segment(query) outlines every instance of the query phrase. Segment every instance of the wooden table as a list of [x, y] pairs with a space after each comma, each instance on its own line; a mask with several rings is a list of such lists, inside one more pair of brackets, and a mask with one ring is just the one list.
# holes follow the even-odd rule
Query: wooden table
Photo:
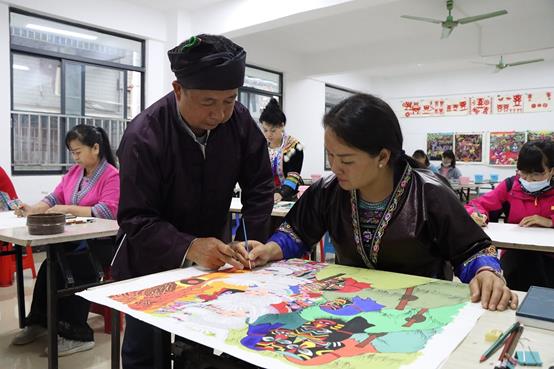
[[532, 227], [521, 227], [516, 224], [500, 223], [490, 223], [482, 229], [491, 239], [496, 248], [524, 250], [538, 251], [554, 253], [554, 228]]
[[[485, 368], [492, 369], [500, 354], [500, 349], [485, 362], [479, 364], [479, 358], [492, 343], [486, 342], [484, 338], [486, 332], [493, 329], [504, 331], [515, 321], [515, 311], [511, 310], [502, 312], [493, 312], [489, 311], [485, 312], [476, 325], [460, 345], [450, 356], [441, 369], [464, 369]], [[548, 369], [552, 365], [554, 365], [554, 332], [530, 327], [525, 327], [520, 342], [530, 345], [533, 351], [538, 351], [543, 362], [542, 368]], [[523, 292], [517, 292], [521, 303], [525, 295]], [[518, 366], [515, 368], [534, 368], [532, 367]], [[521, 344], [516, 350], [522, 350]]]
[[[55, 250], [55, 246], [60, 243], [115, 236], [119, 228], [117, 221], [96, 218], [90, 223], [66, 225], [64, 233], [53, 235], [29, 235], [26, 225], [13, 227], [14, 223], [19, 222], [11, 212], [7, 214], [2, 214], [0, 221], [0, 241], [14, 244], [16, 259], [16, 275], [19, 323], [20, 329], [25, 327], [25, 308], [22, 261], [22, 248], [26, 246], [47, 246], [47, 308], [48, 330], [48, 369], [58, 368], [57, 331], [57, 303], [58, 295], [68, 295], [91, 286], [87, 285], [59, 290], [56, 289], [56, 271], [53, 267], [57, 261]], [[114, 325], [112, 331], [119, 333], [119, 314], [113, 314]], [[119, 356], [117, 356], [117, 368], [119, 368]]]

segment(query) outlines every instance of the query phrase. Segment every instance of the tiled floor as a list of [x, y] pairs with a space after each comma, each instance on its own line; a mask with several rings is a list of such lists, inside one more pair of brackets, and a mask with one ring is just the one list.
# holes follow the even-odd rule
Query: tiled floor
[[[11, 341], [15, 334], [19, 331], [17, 310], [16, 287], [15, 283], [9, 287], [0, 287], [0, 369], [47, 369], [47, 359], [44, 353], [47, 341], [45, 336], [35, 342], [24, 346], [11, 346]], [[59, 363], [59, 369], [75, 369], [79, 368], [110, 369], [110, 335], [104, 333], [104, 320], [100, 315], [90, 314], [89, 323], [95, 332], [95, 338], [96, 346], [91, 350], [60, 358]], [[30, 307], [34, 283], [30, 270], [24, 270], [24, 279], [27, 313]], [[37, 270], [44, 257], [44, 253], [34, 255]]]

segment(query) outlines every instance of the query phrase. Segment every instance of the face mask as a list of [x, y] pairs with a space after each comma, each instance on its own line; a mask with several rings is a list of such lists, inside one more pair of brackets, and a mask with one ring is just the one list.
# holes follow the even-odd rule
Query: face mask
[[522, 187], [526, 190], [531, 193], [537, 192], [549, 186], [550, 184], [550, 180], [546, 179], [542, 181], [536, 181], [530, 182], [519, 177], [519, 181]]
[[442, 163], [443, 167], [450, 167], [451, 165], [451, 163]]

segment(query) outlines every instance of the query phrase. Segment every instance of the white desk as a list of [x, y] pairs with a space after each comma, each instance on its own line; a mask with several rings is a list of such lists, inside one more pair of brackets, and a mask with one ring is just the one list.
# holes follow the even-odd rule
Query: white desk
[[[492, 369], [500, 354], [500, 349], [483, 363], [479, 363], [479, 358], [491, 344], [491, 342], [486, 342], [484, 338], [486, 332], [492, 329], [498, 329], [504, 332], [515, 320], [515, 310], [507, 310], [503, 312], [494, 312], [488, 311], [483, 314], [476, 325], [458, 347], [450, 356], [441, 369], [466, 369], [485, 368]], [[522, 336], [524, 345], [529, 344], [534, 351], [538, 351], [543, 362], [542, 368], [548, 369], [550, 365], [554, 365], [554, 351], [552, 348], [554, 344], [554, 332], [530, 327], [525, 327]], [[520, 304], [526, 294], [522, 292], [518, 292]], [[534, 368], [532, 367], [518, 366], [515, 368]], [[516, 350], [522, 350], [521, 344]]]
[[506, 249], [528, 250], [554, 253], [554, 228], [532, 227], [521, 227], [516, 224], [500, 223], [490, 223], [482, 229], [491, 239], [496, 247]]
[[26, 226], [26, 218], [21, 218], [16, 216], [13, 211], [3, 211], [5, 212], [0, 212], [0, 230], [2, 229], [18, 227], [22, 227]]
[[[26, 225], [26, 218], [16, 218], [12, 212], [1, 213], [0, 220], [0, 233], [0, 241], [14, 243], [16, 258], [16, 273], [19, 319], [20, 327], [24, 328], [25, 310], [22, 262], [22, 246], [31, 246], [47, 245], [47, 306], [48, 328], [48, 350], [50, 354], [48, 358], [48, 369], [58, 368], [57, 331], [57, 304], [58, 294], [62, 292], [57, 290], [56, 283], [55, 268], [51, 267], [57, 262], [54, 249], [56, 244], [89, 239], [115, 236], [119, 228], [117, 221], [97, 218], [91, 223], [76, 224], [66, 225], [64, 233], [53, 235], [29, 235]], [[113, 329], [119, 333], [118, 322]], [[118, 319], [120, 314], [115, 314]], [[115, 363], [119, 367], [119, 362]]]
[[[276, 204], [275, 204], [272, 211], [271, 216], [278, 217], [285, 217], [290, 210], [294, 204], [294, 202], [282, 201]], [[242, 204], [240, 198], [233, 197], [231, 203], [229, 212], [234, 213], [241, 213], [242, 208]]]

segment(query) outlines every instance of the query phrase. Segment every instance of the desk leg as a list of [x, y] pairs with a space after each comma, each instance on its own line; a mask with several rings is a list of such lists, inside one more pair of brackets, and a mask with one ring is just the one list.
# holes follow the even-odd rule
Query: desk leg
[[469, 203], [470, 195], [470, 189], [468, 186], [466, 194], [466, 204]]
[[111, 309], [111, 369], [120, 369], [120, 312], [114, 309]]
[[47, 245], [47, 315], [48, 337], [48, 369], [58, 369], [57, 328], [57, 294], [55, 269], [56, 261], [56, 255], [52, 245]]
[[154, 369], [171, 369], [171, 335], [170, 333], [154, 327]]
[[18, 308], [19, 322], [19, 326], [22, 330], [25, 326], [25, 304], [24, 285], [23, 276], [22, 255], [22, 251], [23, 247], [19, 245], [14, 245], [15, 250], [16, 252], [15, 256], [16, 260], [16, 274], [17, 294]]

